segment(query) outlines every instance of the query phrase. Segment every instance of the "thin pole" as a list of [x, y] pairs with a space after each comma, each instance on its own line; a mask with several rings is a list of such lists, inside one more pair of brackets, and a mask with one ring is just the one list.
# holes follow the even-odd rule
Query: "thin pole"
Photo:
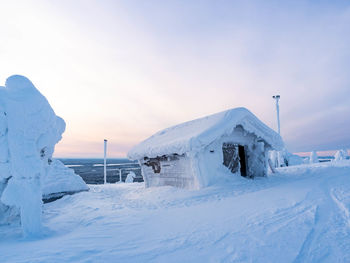
[[121, 173], [122, 169], [119, 169], [119, 181], [121, 184], [122, 180], [122, 171]]
[[107, 171], [106, 168], [106, 161], [107, 145], [107, 141], [108, 140], [104, 139], [104, 184], [106, 184]]
[[276, 104], [277, 120], [278, 128], [278, 134], [280, 134], [280, 125], [279, 110], [279, 103], [280, 95], [273, 96], [274, 100], [275, 98]]

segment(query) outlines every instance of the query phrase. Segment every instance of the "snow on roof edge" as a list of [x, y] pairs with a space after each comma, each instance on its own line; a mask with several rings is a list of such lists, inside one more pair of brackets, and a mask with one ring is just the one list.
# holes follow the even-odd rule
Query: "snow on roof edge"
[[195, 152], [208, 145], [221, 136], [231, 133], [235, 127], [241, 124], [246, 132], [254, 133], [257, 137], [262, 139], [268, 143], [273, 148], [278, 150], [283, 148], [284, 144], [282, 139], [279, 134], [274, 131], [261, 121], [252, 113], [246, 108], [241, 107], [224, 111], [169, 127], [158, 132], [133, 147], [127, 154], [128, 158], [132, 160], [137, 160], [147, 156], [151, 158], [168, 154], [183, 154], [187, 152]]

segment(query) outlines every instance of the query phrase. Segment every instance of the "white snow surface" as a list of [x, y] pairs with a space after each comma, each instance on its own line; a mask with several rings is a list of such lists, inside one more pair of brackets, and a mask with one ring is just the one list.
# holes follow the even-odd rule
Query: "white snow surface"
[[44, 198], [47, 196], [57, 193], [72, 193], [81, 191], [85, 191], [89, 189], [87, 185], [79, 175], [75, 174], [73, 169], [68, 168], [60, 161], [54, 158], [52, 162], [48, 169], [46, 175], [42, 179], [42, 194]]
[[137, 145], [128, 152], [128, 158], [132, 160], [139, 160], [146, 156], [150, 158], [175, 153], [180, 154], [199, 151], [204, 146], [208, 145], [221, 136], [230, 134], [237, 125], [242, 125], [246, 131], [253, 133], [264, 140], [273, 148], [277, 150], [281, 150], [284, 144], [281, 138], [278, 134], [263, 123], [253, 114], [245, 108], [235, 108], [208, 116], [180, 124], [160, 131]]
[[268, 177], [250, 180], [237, 176], [230, 176], [222, 170], [222, 176], [227, 178], [215, 185], [196, 191], [191, 191], [170, 187], [144, 188], [143, 183], [125, 184], [90, 185], [90, 192], [82, 192], [44, 205], [43, 214], [43, 223], [45, 227], [45, 236], [40, 239], [21, 238], [20, 225], [0, 226], [0, 262], [195, 262], [350, 262], [350, 161], [334, 162], [309, 164], [290, 167], [278, 168], [279, 173]]

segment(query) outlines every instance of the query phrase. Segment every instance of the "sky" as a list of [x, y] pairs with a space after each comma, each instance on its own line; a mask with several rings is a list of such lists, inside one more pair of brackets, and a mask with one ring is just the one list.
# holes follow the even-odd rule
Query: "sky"
[[335, 150], [350, 147], [350, 1], [260, 1], [256, 0], [238, 1], [197, 1], [193, 0], [161, 1], [55, 0], [7, 0], [0, 0], [0, 85], [4, 85], [6, 78], [14, 74], [26, 75], [46, 97], [57, 114], [66, 121], [67, 127], [62, 140], [56, 147], [55, 157], [103, 157], [103, 139], [108, 139], [108, 157], [124, 157], [133, 146], [160, 130], [176, 124], [235, 107], [246, 107], [271, 128], [277, 129], [275, 103], [271, 95], [281, 94], [280, 105], [281, 134], [289, 151], [294, 152]]

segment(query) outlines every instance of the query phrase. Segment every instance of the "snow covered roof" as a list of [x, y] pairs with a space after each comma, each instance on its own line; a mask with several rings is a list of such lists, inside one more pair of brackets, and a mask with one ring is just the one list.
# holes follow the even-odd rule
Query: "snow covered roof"
[[284, 145], [281, 136], [263, 123], [253, 114], [245, 108], [235, 108], [229, 110], [180, 124], [160, 131], [137, 145], [128, 152], [128, 158], [134, 160], [141, 159], [146, 156], [151, 158], [173, 153], [182, 154], [188, 152], [196, 152], [208, 145], [218, 138], [226, 134], [230, 134], [236, 126], [241, 125], [247, 132], [254, 133], [257, 137], [262, 139], [272, 147], [277, 150], [281, 149]]

